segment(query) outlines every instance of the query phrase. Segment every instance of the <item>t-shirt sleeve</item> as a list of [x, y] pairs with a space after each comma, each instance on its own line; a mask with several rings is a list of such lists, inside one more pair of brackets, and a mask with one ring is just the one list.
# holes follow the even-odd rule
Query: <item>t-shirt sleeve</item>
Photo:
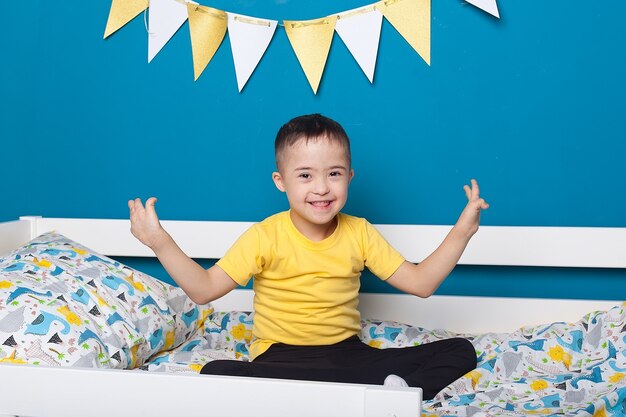
[[372, 273], [383, 280], [388, 279], [400, 266], [406, 260], [403, 256], [389, 244], [375, 227], [366, 221], [365, 224], [365, 264]]
[[252, 276], [262, 271], [264, 262], [260, 249], [261, 245], [260, 236], [257, 228], [252, 226], [238, 238], [238, 239], [228, 250], [224, 256], [216, 264], [221, 268], [236, 282], [240, 285], [245, 286]]

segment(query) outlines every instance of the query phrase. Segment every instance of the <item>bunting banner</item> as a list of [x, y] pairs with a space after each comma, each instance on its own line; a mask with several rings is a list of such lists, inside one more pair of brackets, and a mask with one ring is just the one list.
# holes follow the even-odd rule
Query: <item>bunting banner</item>
[[188, 17], [187, 4], [183, 2], [168, 0], [150, 0], [149, 11], [148, 51], [148, 62], [150, 62], [184, 23]]
[[[242, 91], [266, 52], [279, 25], [278, 21], [237, 14], [202, 5], [190, 0], [112, 0], [104, 35], [107, 38], [141, 13], [149, 10], [148, 41], [148, 62], [152, 61], [185, 22], [189, 23], [194, 74], [194, 81], [198, 79], [212, 59], [228, 32], [235, 69], [238, 89]], [[335, 31], [369, 80], [373, 84], [383, 18], [388, 21], [429, 66], [431, 61], [431, 0], [381, 0], [376, 3], [324, 17], [301, 21], [284, 20], [282, 25], [313, 93], [317, 94], [326, 65]], [[496, 0], [465, 0], [470, 4], [498, 18], [499, 12]]]
[[112, 0], [111, 6], [104, 35], [105, 39], [115, 32], [148, 8], [148, 0]]
[[430, 19], [431, 9], [430, 0], [383, 0], [376, 4], [376, 7], [413, 48], [424, 60], [430, 66]]
[[338, 19], [335, 26], [336, 31], [371, 83], [373, 82], [383, 16], [374, 5], [351, 10], [338, 15]]
[[316, 94], [320, 83], [330, 49], [337, 19], [337, 15], [324, 18], [306, 21], [284, 21], [285, 28], [288, 38], [315, 95]]
[[193, 58], [194, 74], [194, 80], [197, 80], [208, 64], [221, 44], [226, 34], [228, 21], [226, 13], [217, 9], [193, 4], [187, 4], [188, 16]]
[[232, 13], [228, 13], [228, 31], [230, 40], [239, 92], [240, 93], [263, 56], [273, 37], [278, 23], [277, 21], [264, 20], [242, 15]]
[[497, 4], [496, 0], [465, 0], [469, 3], [498, 18], [500, 18]]

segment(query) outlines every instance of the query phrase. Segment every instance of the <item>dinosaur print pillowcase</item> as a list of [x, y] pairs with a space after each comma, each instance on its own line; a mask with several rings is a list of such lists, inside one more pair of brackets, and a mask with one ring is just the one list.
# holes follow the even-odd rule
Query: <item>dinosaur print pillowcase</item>
[[180, 288], [172, 286], [92, 251], [59, 234], [52, 232], [40, 236], [22, 247], [0, 257], [0, 362], [56, 366], [98, 367], [131, 369], [142, 365], [152, 356], [181, 344], [201, 327], [212, 310], [210, 305], [198, 306], [189, 299]]

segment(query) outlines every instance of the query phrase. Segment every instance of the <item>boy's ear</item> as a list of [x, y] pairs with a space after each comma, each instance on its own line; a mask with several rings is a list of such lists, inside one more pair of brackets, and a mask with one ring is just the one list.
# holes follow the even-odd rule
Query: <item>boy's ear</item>
[[285, 192], [285, 188], [284, 186], [282, 177], [280, 173], [278, 172], [273, 172], [272, 174], [272, 178], [274, 182], [276, 187], [282, 192]]
[[353, 179], [354, 175], [354, 171], [352, 168], [349, 173], [349, 182]]

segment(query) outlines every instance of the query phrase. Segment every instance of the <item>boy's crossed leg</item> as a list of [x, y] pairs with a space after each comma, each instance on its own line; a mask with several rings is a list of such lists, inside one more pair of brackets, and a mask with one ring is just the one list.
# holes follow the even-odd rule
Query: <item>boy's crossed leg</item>
[[257, 377], [334, 382], [358, 383], [382, 385], [386, 377], [391, 374], [398, 375], [406, 381], [410, 387], [422, 387], [424, 399], [431, 399], [444, 387], [476, 367], [476, 354], [472, 344], [468, 340], [460, 338], [447, 339], [413, 347], [378, 349], [367, 345], [360, 341], [356, 335], [336, 344], [319, 346], [297, 346], [278, 343], [273, 345], [264, 353], [251, 362], [220, 360], [209, 362], [202, 368], [201, 373], [206, 374]]

